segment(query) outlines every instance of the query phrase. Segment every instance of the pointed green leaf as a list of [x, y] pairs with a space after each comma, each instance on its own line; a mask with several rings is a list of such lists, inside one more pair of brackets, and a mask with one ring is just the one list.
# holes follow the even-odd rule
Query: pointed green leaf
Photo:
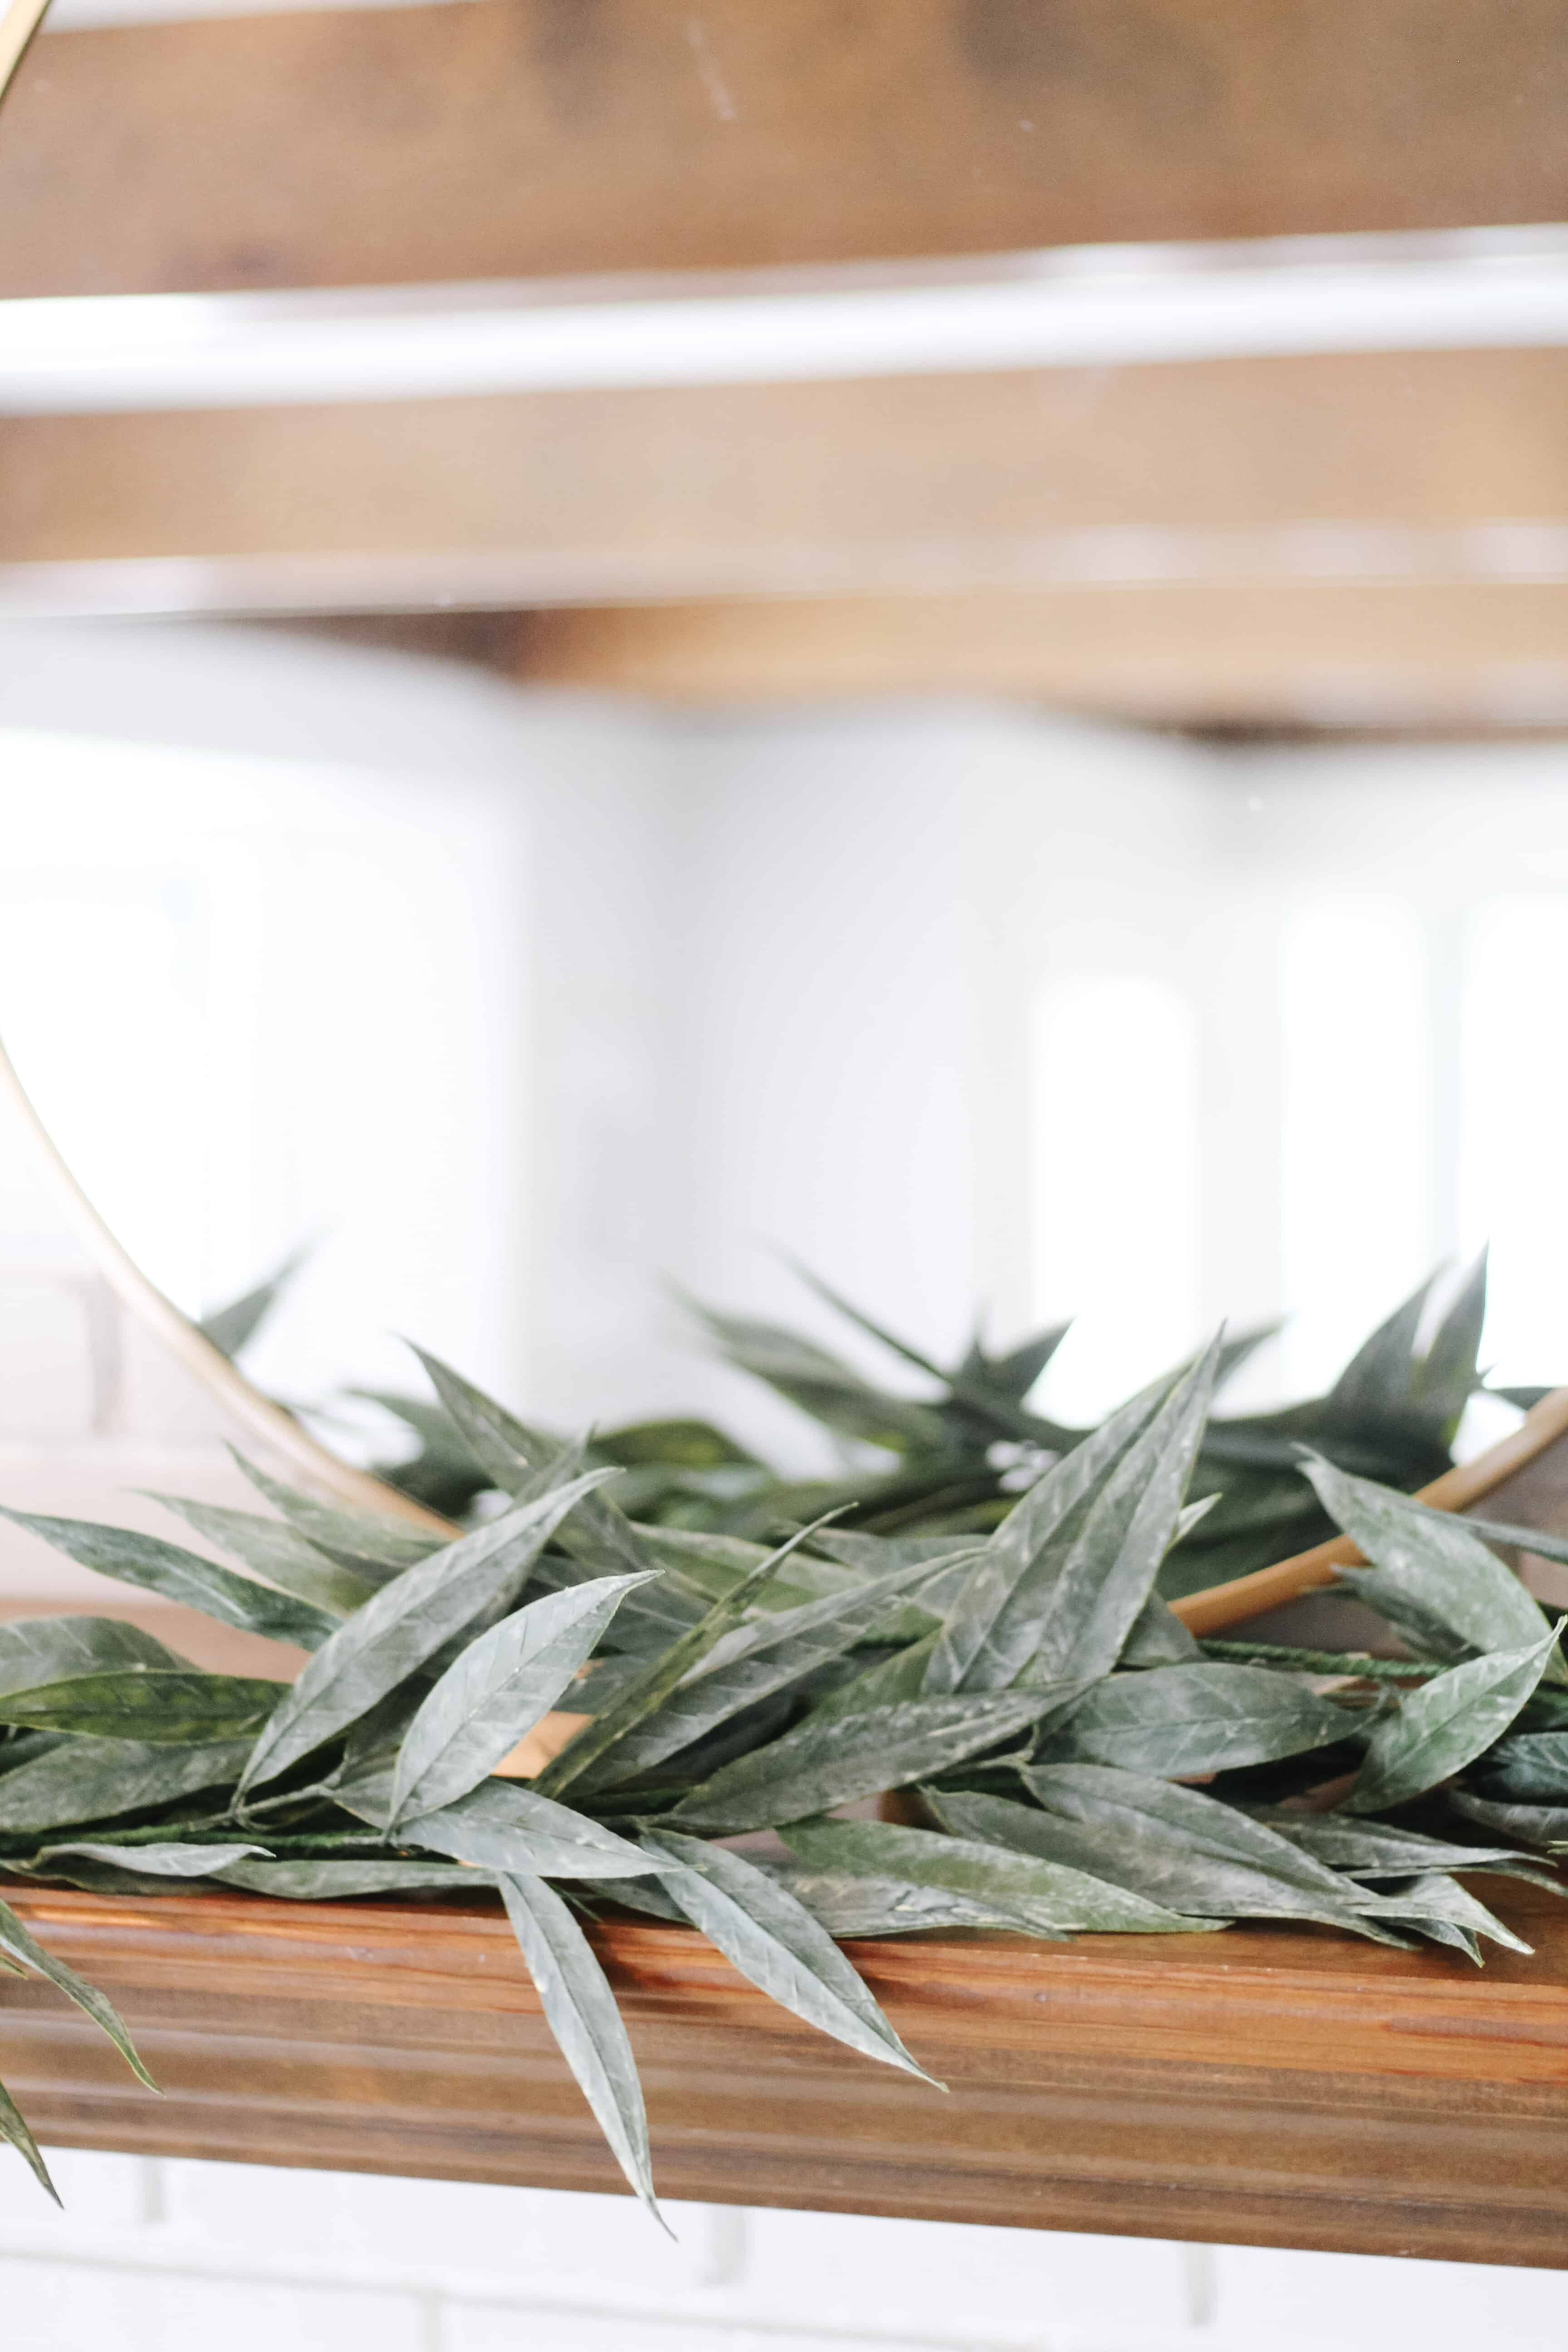
[[13, 2147], [22, 2155], [40, 2184], [58, 2207], [62, 2202], [34, 2137], [4, 2085], [0, 2083], [0, 2139]]
[[1488, 1285], [1488, 1253], [1484, 1248], [1463, 1279], [1411, 1381], [1411, 1402], [1439, 1423], [1446, 1435], [1451, 1437], [1469, 1399], [1479, 1385], [1479, 1357], [1487, 1307]]
[[140, 1666], [179, 1668], [188, 1664], [153, 1636], [134, 1624], [111, 1618], [61, 1616], [14, 1621], [0, 1625], [0, 1695], [72, 1676]]
[[594, 1649], [623, 1595], [642, 1579], [607, 1578], [543, 1596], [508, 1617], [465, 1647], [420, 1706], [403, 1741], [395, 1768], [390, 1828], [394, 1831], [411, 1814], [436, 1812], [482, 1781], [554, 1704]]
[[[647, 1874], [656, 1867], [639, 1849], [606, 1827], [516, 1782], [491, 1778], [440, 1811], [407, 1820], [399, 1832], [400, 1844], [421, 1847], [486, 1871], [521, 1871], [543, 1876], [606, 1878]], [[384, 1773], [339, 1785], [337, 1800], [346, 1810], [378, 1826], [384, 1822], [391, 1797], [391, 1774]]]
[[1374, 1731], [1347, 1809], [1357, 1813], [1383, 1811], [1405, 1802], [1453, 1775], [1489, 1748], [1519, 1713], [1540, 1680], [1557, 1640], [1551, 1630], [1533, 1646], [1497, 1652], [1449, 1669], [1401, 1700], [1398, 1712], [1381, 1722]]
[[[1383, 1939], [1383, 1933], [1357, 1916], [1377, 1901], [1263, 1823], [1203, 1792], [1131, 1772], [1097, 1765], [1068, 1764], [1033, 1767], [1021, 1777], [1044, 1812], [1043, 1824], [1032, 1821], [1026, 1832], [1032, 1850], [1091, 1869], [1152, 1899], [1184, 1911], [1228, 1918], [1280, 1916], [1310, 1919]], [[1026, 1835], [1021, 1824], [1014, 1824], [1009, 1834]]]
[[37, 1536], [80, 1564], [198, 1611], [223, 1623], [312, 1649], [335, 1631], [336, 1620], [324, 1612], [162, 1539], [108, 1526], [26, 1513], [0, 1507], [0, 1514]]
[[1292, 1678], [1254, 1666], [1202, 1663], [1112, 1677], [1095, 1685], [1051, 1730], [1048, 1759], [1100, 1762], [1155, 1777], [1177, 1779], [1261, 1763], [1332, 1744], [1355, 1730], [1356, 1718]]
[[1184, 1495], [1206, 1423], [1220, 1345], [1218, 1338], [1177, 1384], [1148, 1429], [1120, 1461], [1087, 1513], [1076, 1539], [1063, 1547], [1055, 1573], [1043, 1585], [1036, 1645], [1028, 1662], [1013, 1678], [1041, 1682], [1062, 1676], [1090, 1678], [1109, 1673], [1151, 1594], [1161, 1562], [1177, 1535]]
[[941, 1454], [950, 1449], [949, 1433], [940, 1415], [930, 1407], [874, 1387], [841, 1359], [795, 1332], [774, 1324], [723, 1314], [688, 1300], [689, 1307], [719, 1342], [726, 1357], [827, 1427], [843, 1435], [900, 1454]]
[[106, 1821], [173, 1802], [208, 1789], [228, 1788], [237, 1780], [253, 1745], [248, 1738], [199, 1746], [166, 1747], [128, 1739], [72, 1739], [63, 1742], [0, 1777], [0, 1832], [48, 1833], [83, 1822]]
[[240, 1560], [244, 1566], [279, 1589], [337, 1618], [347, 1616], [364, 1602], [396, 1571], [374, 1565], [353, 1570], [317, 1550], [282, 1520], [144, 1489], [150, 1498], [184, 1519], [196, 1533]]
[[939, 1628], [925, 1638], [893, 1654], [816, 1701], [810, 1712], [814, 1722], [861, 1714], [921, 1698], [928, 1664], [941, 1634]]
[[1531, 1955], [1532, 1948], [1498, 1920], [1492, 1913], [1451, 1877], [1436, 1872], [1413, 1876], [1387, 1889], [1385, 1896], [1389, 1916], [1397, 1924], [1406, 1924], [1430, 1935], [1436, 1926], [1457, 1928], [1473, 1937], [1484, 1937], [1521, 1954]]
[[846, 1871], [768, 1863], [765, 1871], [805, 1906], [828, 1934], [836, 1938], [875, 1937], [942, 1930], [1007, 1929], [1024, 1933], [1015, 1914], [943, 1888], [920, 1885], [895, 1877], [864, 1875]]
[[271, 1780], [350, 1726], [488, 1609], [503, 1605], [517, 1594], [552, 1533], [583, 1494], [616, 1473], [601, 1470], [573, 1481], [485, 1525], [398, 1576], [337, 1630], [304, 1667], [259, 1737], [240, 1791]]
[[1023, 1404], [1072, 1328], [1070, 1320], [1053, 1325], [1000, 1358], [987, 1360], [985, 1370], [989, 1383], [1000, 1388], [1018, 1403]]
[[690, 1918], [748, 1979], [790, 2011], [856, 2050], [931, 2081], [909, 2053], [862, 1979], [841, 1956], [829, 1935], [791, 1893], [733, 1852], [668, 1831], [648, 1829], [640, 1841], [647, 1851], [668, 1863], [660, 1881]]
[[634, 2056], [616, 2000], [587, 1940], [564, 1902], [537, 1876], [510, 1872], [500, 1884], [510, 1919], [551, 2030], [630, 2185], [656, 2215], [646, 2114]]
[[1538, 1643], [1547, 1628], [1542, 1611], [1521, 1582], [1458, 1517], [1431, 1511], [1388, 1488], [1342, 1473], [1326, 1461], [1315, 1458], [1303, 1466], [1326, 1509], [1373, 1563], [1375, 1573], [1358, 1577], [1355, 1589], [1375, 1607], [1381, 1606], [1377, 1595], [1387, 1588], [1437, 1620], [1471, 1648], [1483, 1652]]
[[1124, 1642], [1118, 1662], [1119, 1666], [1142, 1668], [1198, 1662], [1202, 1655], [1198, 1643], [1158, 1592], [1151, 1592]]
[[361, 1572], [377, 1567], [395, 1571], [416, 1565], [444, 1547], [440, 1534], [417, 1530], [405, 1519], [324, 1505], [310, 1495], [269, 1474], [232, 1445], [228, 1450], [246, 1478], [305, 1540], [330, 1558]]
[[931, 1577], [930, 1566], [920, 1564], [892, 1570], [888, 1575], [778, 1615], [771, 1615], [731, 1628], [658, 1707], [629, 1730], [595, 1767], [578, 1777], [582, 1791], [613, 1786], [647, 1772], [747, 1708], [795, 1684], [871, 1636], [893, 1601]]
[[1436, 1276], [1432, 1275], [1370, 1336], [1341, 1374], [1330, 1394], [1330, 1402], [1345, 1415], [1386, 1416], [1408, 1410], [1415, 1369], [1415, 1349], [1426, 1307]]
[[307, 1248], [291, 1252], [272, 1275], [247, 1292], [203, 1318], [196, 1328], [225, 1358], [234, 1360], [255, 1334], [309, 1255]]
[[186, 1879], [217, 1875], [252, 1857], [268, 1857], [267, 1847], [240, 1842], [211, 1844], [182, 1843], [178, 1840], [158, 1843], [115, 1844], [111, 1843], [75, 1842], [46, 1845], [33, 1860], [37, 1867], [59, 1858], [83, 1859], [163, 1878]]
[[1486, 1756], [1483, 1775], [1488, 1793], [1500, 1799], [1536, 1803], [1568, 1803], [1568, 1731], [1553, 1731], [1536, 1733], [1513, 1733], [1500, 1740]]
[[554, 1447], [436, 1356], [415, 1345], [413, 1349], [435, 1388], [443, 1409], [481, 1467], [501, 1492], [513, 1492], [528, 1484]]
[[1490, 1801], [1465, 1789], [1449, 1790], [1447, 1801], [1458, 1813], [1500, 1834], [1552, 1853], [1568, 1852], [1568, 1806], [1539, 1806]]
[[1511, 1864], [1530, 1859], [1513, 1848], [1458, 1844], [1402, 1827], [1350, 1819], [1339, 1813], [1298, 1813], [1275, 1811], [1265, 1816], [1270, 1828], [1322, 1863], [1352, 1877], [1420, 1875], [1434, 1872], [1485, 1869], [1489, 1864]]
[[1048, 1689], [957, 1696], [882, 1707], [862, 1715], [820, 1720], [814, 1716], [788, 1734], [728, 1765], [681, 1801], [672, 1818], [680, 1827], [737, 1832], [795, 1821], [933, 1774], [986, 1750], [1064, 1705], [1077, 1695], [1078, 1685], [1061, 1685]]
[[538, 1778], [541, 1791], [556, 1796], [590, 1770], [603, 1770], [605, 1759], [663, 1706], [677, 1688], [741, 1620], [749, 1605], [768, 1587], [778, 1568], [815, 1530], [805, 1528], [761, 1561], [752, 1572], [708, 1611], [701, 1619], [650, 1661], [644, 1675], [629, 1685], [567, 1745]]
[[[1460, 1524], [1489, 1545], [1503, 1545], [1521, 1549], [1559, 1563], [1568, 1563], [1568, 1538], [1552, 1532], [1480, 1517], [1466, 1511]], [[1429, 1516], [1447, 1517], [1451, 1515], [1433, 1513]]]
[[436, 1861], [290, 1859], [236, 1862], [215, 1870], [214, 1874], [246, 1891], [291, 1900], [352, 1900], [382, 1894], [428, 1891], [483, 1891], [491, 1882], [483, 1872], [458, 1864]]
[[1078, 1931], [1145, 1933], [1212, 1931], [1214, 1922], [1180, 1916], [1121, 1887], [1083, 1872], [973, 1839], [876, 1822], [816, 1819], [794, 1822], [781, 1832], [789, 1849], [812, 1866], [859, 1871], [942, 1889], [978, 1901], [1028, 1932], [1049, 1937]]
[[237, 1738], [260, 1727], [286, 1685], [196, 1670], [137, 1666], [129, 1669], [85, 1675], [0, 1696], [0, 1721], [20, 1727], [165, 1745], [198, 1744]]
[[932, 1697], [963, 1688], [1004, 1687], [1028, 1662], [1037, 1645], [1043, 1588], [1057, 1572], [1057, 1544], [1075, 1533], [1116, 1466], [1153, 1421], [1171, 1385], [1163, 1383], [1132, 1400], [1049, 1469], [1021, 1497], [967, 1572], [928, 1671], [926, 1691]]
[[95, 2022], [120, 2052], [136, 2076], [151, 2090], [158, 2088], [138, 2055], [118, 2012], [105, 1996], [39, 1944], [8, 1906], [0, 1901], [0, 1949], [51, 1982]]

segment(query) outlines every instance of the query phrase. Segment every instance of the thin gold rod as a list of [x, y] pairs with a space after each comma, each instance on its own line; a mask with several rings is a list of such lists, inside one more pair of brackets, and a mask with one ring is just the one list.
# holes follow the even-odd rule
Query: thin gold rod
[[0, 15], [0, 100], [4, 97], [46, 13], [49, 0], [11, 0]]
[[282, 1460], [348, 1507], [405, 1520], [445, 1537], [456, 1532], [449, 1523], [395, 1488], [338, 1459], [286, 1411], [261, 1393], [146, 1275], [125, 1250], [83, 1190], [37, 1113], [0, 1039], [0, 1101], [10, 1102], [56, 1184], [89, 1253], [124, 1307], [169, 1349], [215, 1401]]

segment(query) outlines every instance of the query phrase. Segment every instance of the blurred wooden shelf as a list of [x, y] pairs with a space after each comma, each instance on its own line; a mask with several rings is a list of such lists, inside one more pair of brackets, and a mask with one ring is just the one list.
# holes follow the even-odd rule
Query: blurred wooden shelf
[[[1072, 2230], [1568, 2267], [1568, 1913], [1543, 1892], [1516, 1886], [1498, 1907], [1537, 1945], [1532, 1960], [1500, 1953], [1481, 1973], [1449, 1955], [1394, 1953], [1313, 1930], [1241, 1929], [1194, 1939], [1101, 1937], [1051, 1948], [1005, 1937], [859, 1943], [854, 1956], [911, 2047], [951, 2087], [948, 2096], [831, 2044], [762, 1999], [696, 1934], [639, 1923], [606, 1925], [598, 1941], [630, 2022], [648, 2095], [658, 2185], [668, 2197]], [[107, 2149], [577, 2189], [616, 2189], [620, 2180], [552, 2043], [500, 1908], [432, 1909], [391, 1903], [295, 1906], [237, 1895], [134, 1899], [7, 1888], [7, 1896], [54, 1950], [112, 1992], [166, 2096], [142, 2092], [101, 2038], [43, 1985], [0, 1983], [0, 2070], [46, 2143]]]

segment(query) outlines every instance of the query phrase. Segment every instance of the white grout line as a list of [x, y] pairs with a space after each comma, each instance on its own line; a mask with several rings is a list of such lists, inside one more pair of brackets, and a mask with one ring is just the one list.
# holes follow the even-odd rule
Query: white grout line
[[1226, 245], [1064, 248], [1051, 253], [979, 257], [967, 263], [625, 278], [246, 293], [34, 298], [0, 302], [0, 412], [15, 414], [397, 399], [582, 389], [730, 384], [1166, 362], [1236, 356], [1568, 345], [1568, 230], [1552, 226], [1442, 236], [1295, 238]]

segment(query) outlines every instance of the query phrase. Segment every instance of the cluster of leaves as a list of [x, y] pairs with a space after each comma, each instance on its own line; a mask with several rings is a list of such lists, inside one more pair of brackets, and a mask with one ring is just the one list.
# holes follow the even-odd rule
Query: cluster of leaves
[[[586, 1459], [625, 1470], [624, 1506], [644, 1521], [757, 1538], [832, 1509], [847, 1527], [889, 1537], [990, 1532], [1008, 1512], [1021, 1472], [1081, 1444], [1089, 1433], [1033, 1410], [1028, 1400], [1070, 1327], [1058, 1324], [1005, 1354], [992, 1355], [979, 1337], [951, 1370], [879, 1325], [803, 1270], [802, 1278], [825, 1303], [921, 1380], [929, 1393], [917, 1397], [879, 1386], [818, 1342], [778, 1325], [696, 1307], [694, 1313], [728, 1361], [811, 1417], [851, 1457], [837, 1479], [788, 1481], [713, 1423], [689, 1418], [647, 1422], [597, 1434]], [[1465, 1406], [1479, 1385], [1478, 1353], [1486, 1306], [1485, 1256], [1466, 1276], [1429, 1339], [1422, 1336], [1433, 1284], [1426, 1283], [1368, 1339], [1325, 1395], [1276, 1412], [1212, 1418], [1204, 1433], [1192, 1491], [1215, 1502], [1163, 1567], [1160, 1590], [1172, 1599], [1266, 1566], [1334, 1533], [1328, 1513], [1297, 1471], [1300, 1449], [1310, 1447], [1345, 1471], [1411, 1492], [1451, 1467], [1451, 1446]], [[437, 1509], [462, 1517], [494, 1481], [443, 1404], [393, 1392], [357, 1391], [403, 1421], [417, 1441], [412, 1459], [377, 1465], [383, 1477]], [[1270, 1325], [1230, 1342], [1220, 1362], [1221, 1383], [1278, 1328]]]
[[[741, 1535], [635, 1521], [609, 1491], [616, 1474], [542, 1437], [434, 1359], [424, 1359], [441, 1404], [506, 1507], [450, 1541], [324, 1504], [245, 1465], [269, 1513], [157, 1497], [236, 1568], [165, 1540], [93, 1523], [8, 1514], [78, 1561], [237, 1627], [299, 1643], [311, 1654], [290, 1685], [201, 1671], [141, 1630], [107, 1618], [54, 1619], [0, 1627], [0, 1871], [20, 1878], [146, 1894], [177, 1880], [304, 1900], [395, 1893], [436, 1902], [497, 1889], [552, 2028], [632, 2186], [652, 2204], [647, 2121], [626, 2033], [582, 1922], [612, 1905], [697, 1927], [772, 1998], [860, 2053], [920, 2073], [837, 1940], [935, 1928], [1193, 1934], [1258, 1917], [1318, 1922], [1392, 1945], [1431, 1940], [1479, 1959], [1482, 1937], [1519, 1945], [1457, 1875], [1483, 1870], [1556, 1881], [1541, 1859], [1568, 1843], [1568, 1681], [1552, 1623], [1492, 1549], [1520, 1531], [1457, 1522], [1315, 1455], [1301, 1465], [1317, 1501], [1373, 1563], [1347, 1579], [1396, 1636], [1388, 1660], [1195, 1642], [1156, 1590], [1162, 1565], [1210, 1502], [1191, 1499], [1224, 1352], [1218, 1342], [1058, 1456], [989, 1531], [892, 1536], [815, 1522], [771, 1549]], [[0, 1904], [0, 1957], [48, 1977], [100, 2022], [141, 2072], [120, 2019]], [[500, 1772], [514, 1746], [564, 1699], [578, 1727], [530, 1784]], [[48, 2183], [25, 2120], [4, 2100], [0, 2128]], [[896, 1789], [915, 1818], [895, 1822], [846, 1811]]]

